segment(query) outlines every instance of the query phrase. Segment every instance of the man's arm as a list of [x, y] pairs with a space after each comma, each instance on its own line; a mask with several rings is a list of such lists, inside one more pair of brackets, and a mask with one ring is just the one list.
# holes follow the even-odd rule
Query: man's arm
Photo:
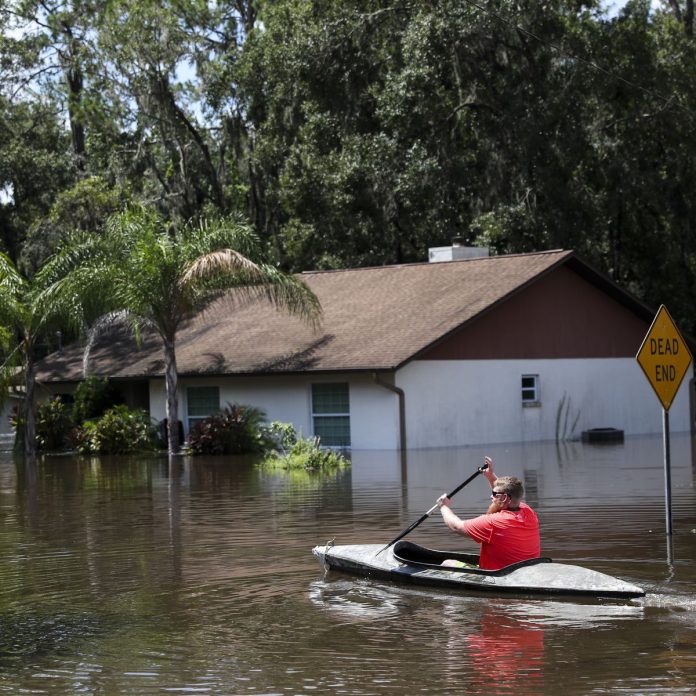
[[469, 520], [461, 520], [450, 508], [451, 501], [446, 495], [442, 495], [437, 501], [444, 521], [450, 530], [469, 537], [478, 543], [490, 543], [492, 536], [493, 528], [489, 514], [485, 514]]
[[494, 463], [491, 457], [485, 455], [484, 459], [484, 463], [487, 468], [483, 471], [483, 475], [485, 476], [489, 483], [492, 489], [497, 479], [493, 471], [494, 467]]
[[452, 510], [450, 506], [451, 502], [449, 498], [445, 495], [444, 495], [437, 499], [437, 504], [439, 505], [443, 520], [451, 531], [461, 534], [465, 534], [462, 521]]

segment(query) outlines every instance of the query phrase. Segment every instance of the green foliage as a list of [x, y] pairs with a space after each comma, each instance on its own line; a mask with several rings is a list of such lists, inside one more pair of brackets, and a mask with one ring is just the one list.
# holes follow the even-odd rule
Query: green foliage
[[74, 231], [93, 232], [101, 232], [110, 216], [122, 210], [127, 204], [129, 197], [125, 190], [111, 186], [100, 177], [94, 176], [78, 181], [73, 187], [58, 193], [46, 217], [39, 218], [30, 228], [21, 253], [21, 264], [26, 269], [37, 270], [47, 258], [65, 244]]
[[3, 335], [12, 337], [10, 344], [5, 346], [7, 356], [0, 365], [0, 387], [6, 393], [9, 385], [22, 379], [25, 397], [22, 403], [21, 428], [27, 431], [17, 435], [16, 442], [22, 442], [29, 457], [35, 456], [35, 365], [40, 344], [56, 329], [73, 329], [81, 326], [85, 315], [83, 307], [70, 288], [63, 287], [60, 277], [53, 273], [53, 265], [49, 262], [35, 275], [24, 274], [8, 256], [0, 252], [0, 326], [4, 327]]
[[[175, 366], [176, 336], [181, 323], [206, 308], [225, 291], [241, 300], [260, 298], [311, 323], [317, 322], [321, 310], [317, 298], [302, 280], [284, 273], [263, 261], [263, 249], [257, 235], [238, 215], [211, 221], [193, 221], [179, 228], [171, 229], [164, 219], [150, 208], [134, 207], [109, 219], [105, 233], [100, 236], [88, 235], [76, 236], [41, 272], [61, 279], [61, 295], [69, 307], [73, 298], [78, 298], [82, 318], [101, 309], [102, 315], [92, 326], [86, 352], [88, 357], [91, 342], [100, 331], [117, 323], [127, 323], [138, 337], [143, 329], [157, 333], [163, 344], [167, 395], [167, 421], [173, 423], [178, 422], [177, 377]], [[175, 427], [169, 434], [169, 448], [173, 453], [179, 449], [178, 434]]]
[[155, 450], [156, 435], [148, 413], [142, 410], [130, 410], [124, 405], [116, 405], [107, 410], [102, 416], [95, 420], [87, 421], [73, 430], [70, 435], [71, 442], [75, 450], [84, 454], [123, 454], [136, 452], [151, 451]]
[[[64, 124], [58, 115], [59, 110], [50, 98], [25, 101], [4, 97], [0, 85], [0, 125], [3, 135], [0, 139], [0, 189], [6, 197], [0, 196], [0, 251], [4, 251], [16, 264], [23, 255], [27, 234], [39, 221], [48, 215], [53, 198], [62, 190], [70, 186], [74, 181], [69, 159], [69, 142], [65, 135]], [[3, 45], [0, 41], [0, 64], [5, 57], [2, 51]]]
[[260, 234], [259, 244], [285, 269], [329, 268], [425, 260], [427, 247], [447, 244], [454, 235], [489, 244], [497, 254], [570, 247], [654, 307], [669, 299], [671, 312], [685, 329], [696, 334], [696, 237], [692, 230], [696, 201], [696, 140], [692, 137], [696, 98], [696, 46], [690, 2], [632, 0], [610, 19], [598, 0], [526, 0], [479, 5], [454, 0], [419, 2], [288, 0], [202, 3], [197, 0], [138, 4], [124, 0], [63, 3], [22, 0], [0, 16], [0, 128], [0, 246], [30, 276], [71, 227], [102, 232], [108, 215], [127, 201], [145, 202], [159, 212], [164, 232], [175, 234], [187, 221], [242, 213]]
[[273, 422], [269, 429], [273, 437], [277, 451], [268, 453], [262, 463], [263, 467], [269, 469], [317, 471], [331, 471], [349, 466], [349, 462], [341, 453], [321, 447], [319, 437], [303, 438], [299, 436], [293, 426], [287, 423]]
[[88, 420], [92, 420], [102, 415], [111, 407], [124, 402], [121, 393], [107, 378], [100, 378], [93, 376], [89, 376], [76, 387], [72, 412], [73, 421], [78, 424]]
[[448, 243], [454, 235], [489, 244], [497, 254], [570, 247], [654, 306], [669, 297], [683, 326], [696, 330], [692, 307], [696, 301], [696, 236], [687, 232], [693, 213], [696, 149], [692, 136], [695, 93], [687, 87], [695, 77], [696, 43], [685, 27], [674, 22], [670, 11], [650, 11], [650, 2], [630, 2], [614, 21], [602, 16], [597, 2], [501, 2], [491, 11], [453, 0], [436, 3], [317, 3], [306, 0], [282, 0], [263, 7], [263, 30], [251, 34], [240, 62], [239, 81], [256, 134], [253, 164], [268, 207], [264, 220], [285, 262], [297, 268], [347, 266], [424, 260], [427, 247]]
[[251, 406], [235, 404], [228, 404], [222, 411], [197, 422], [190, 431], [187, 445], [187, 449], [193, 454], [205, 454], [209, 455], [257, 453], [266, 451], [274, 443], [268, 431], [264, 426], [265, 414], [262, 410]]
[[68, 445], [68, 436], [73, 426], [70, 407], [57, 397], [43, 402], [38, 405], [36, 413], [36, 437], [38, 449], [45, 452], [54, 452], [64, 450]]
[[273, 444], [274, 449], [286, 454], [298, 440], [298, 433], [292, 424], [278, 421], [272, 421], [267, 429], [268, 435]]

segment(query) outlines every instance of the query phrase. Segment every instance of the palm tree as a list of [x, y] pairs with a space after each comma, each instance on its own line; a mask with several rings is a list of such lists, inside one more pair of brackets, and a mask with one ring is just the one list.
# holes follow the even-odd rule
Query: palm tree
[[[224, 293], [231, 292], [246, 299], [262, 298], [314, 325], [318, 322], [321, 310], [318, 299], [302, 281], [260, 261], [261, 247], [258, 237], [246, 223], [234, 218], [188, 224], [180, 229], [169, 229], [163, 220], [152, 212], [137, 207], [111, 218], [102, 238], [86, 237], [68, 246], [61, 255], [68, 265], [60, 273], [65, 277], [58, 293], [61, 297], [101, 298], [102, 306], [109, 310], [92, 326], [91, 337], [116, 323], [128, 323], [138, 337], [143, 329], [153, 330], [162, 340], [167, 400], [168, 448], [172, 454], [179, 449], [176, 349], [177, 332], [183, 322], [201, 311]], [[88, 341], [86, 357], [92, 342]]]
[[84, 316], [84, 308], [78, 304], [75, 297], [67, 298], [60, 295], [52, 281], [54, 277], [52, 266], [48, 264], [33, 277], [24, 276], [7, 255], [0, 253], [0, 340], [2, 361], [0, 365], [0, 403], [7, 396], [9, 388], [22, 380], [24, 384], [24, 401], [19, 414], [16, 444], [23, 442], [24, 453], [30, 461], [36, 457], [35, 399], [37, 346], [48, 336], [51, 330], [59, 327], [75, 329], [81, 327]]

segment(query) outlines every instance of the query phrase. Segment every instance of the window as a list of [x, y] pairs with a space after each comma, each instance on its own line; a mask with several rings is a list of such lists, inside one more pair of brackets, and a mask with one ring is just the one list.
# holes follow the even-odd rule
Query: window
[[191, 387], [187, 388], [188, 423], [189, 430], [198, 422], [204, 419], [219, 410], [219, 388], [215, 386], [207, 387]]
[[312, 418], [314, 435], [319, 437], [321, 445], [329, 447], [350, 447], [349, 387], [347, 383], [321, 383], [312, 385]]
[[521, 397], [523, 405], [540, 405], [539, 388], [539, 375], [531, 374], [521, 376]]

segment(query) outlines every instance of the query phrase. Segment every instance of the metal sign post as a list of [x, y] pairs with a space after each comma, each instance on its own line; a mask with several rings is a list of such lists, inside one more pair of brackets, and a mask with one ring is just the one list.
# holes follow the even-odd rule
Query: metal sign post
[[666, 532], [668, 536], [668, 548], [671, 548], [672, 523], [671, 494], [670, 440], [669, 427], [669, 410], [692, 360], [688, 346], [681, 335], [666, 307], [661, 305], [641, 345], [636, 358], [662, 405], [663, 409], [663, 432]]
[[671, 492], [671, 478], [670, 455], [669, 411], [663, 409], [663, 441], [664, 463], [665, 502], [666, 518], [666, 534], [672, 535]]
[[670, 442], [669, 417], [669, 411], [663, 408], [663, 442], [664, 464], [665, 507], [667, 546], [667, 562], [669, 566], [673, 566], [673, 548], [672, 525], [672, 507], [671, 484]]

